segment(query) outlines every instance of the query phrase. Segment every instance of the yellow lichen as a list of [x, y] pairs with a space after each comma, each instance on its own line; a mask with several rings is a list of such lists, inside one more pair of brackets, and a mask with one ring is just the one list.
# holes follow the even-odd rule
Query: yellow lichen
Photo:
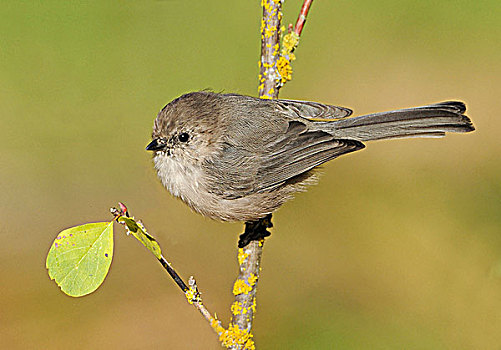
[[226, 331], [221, 325], [221, 323], [216, 317], [211, 319], [211, 326], [219, 335], [224, 334], [222, 333]]
[[278, 59], [277, 64], [277, 70], [280, 76], [280, 79], [279, 84], [282, 85], [287, 81], [292, 79], [292, 66], [291, 68], [290, 62], [286, 57], [282, 56]]
[[219, 339], [223, 346], [227, 348], [236, 346], [240, 345], [241, 346], [243, 345], [242, 350], [255, 350], [255, 345], [252, 339], [253, 335], [249, 332], [245, 330], [241, 330], [237, 325], [232, 325], [230, 324], [229, 328], [220, 335]]
[[277, 27], [275, 26], [267, 26], [264, 31], [264, 34], [266, 38], [269, 38], [273, 36], [277, 29]]
[[248, 278], [248, 282], [250, 286], [254, 286], [256, 282], [258, 279], [258, 278], [255, 274], [251, 273], [250, 277]]
[[[239, 265], [242, 265], [249, 255], [249, 253], [246, 253], [243, 248], [239, 248], [238, 253], [238, 261]], [[264, 87], [264, 84], [261, 84], [260, 86], [261, 89], [261, 85]]]
[[231, 311], [233, 315], [239, 315], [242, 311], [243, 307], [241, 302], [236, 301], [232, 304], [231, 309]]
[[241, 294], [245, 294], [249, 293], [252, 289], [253, 288], [243, 281], [245, 280], [237, 279], [234, 284], [233, 291], [233, 293], [235, 296]]
[[195, 288], [189, 288], [185, 293], [185, 297], [186, 297], [189, 304], [193, 304], [195, 302], [201, 302], [200, 294], [198, 292]]
[[273, 46], [274, 51], [273, 52], [273, 56], [277, 55], [279, 50], [279, 45], [277, 42], [277, 44]]
[[283, 37], [282, 44], [282, 54], [285, 55], [293, 51], [297, 46], [299, 42], [299, 36], [294, 32], [292, 32], [287, 34]]

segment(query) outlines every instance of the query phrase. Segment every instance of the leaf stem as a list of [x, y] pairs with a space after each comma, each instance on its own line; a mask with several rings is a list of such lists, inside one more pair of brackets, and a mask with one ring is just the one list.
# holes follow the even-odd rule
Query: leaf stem
[[171, 265], [162, 255], [158, 260], [164, 268], [183, 292], [186, 293], [189, 289], [188, 287], [182, 279], [172, 267]]

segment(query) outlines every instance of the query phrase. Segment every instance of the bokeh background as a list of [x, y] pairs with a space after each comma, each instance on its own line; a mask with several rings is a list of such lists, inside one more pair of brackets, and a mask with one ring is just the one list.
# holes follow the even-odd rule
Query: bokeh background
[[[477, 131], [467, 135], [451, 135], [442, 139], [417, 139], [374, 142], [365, 149], [325, 165], [322, 182], [283, 207], [274, 217], [275, 227], [265, 246], [254, 331], [259, 349], [501, 349], [501, 126], [501, 5], [498, 0], [472, 1], [363, 0], [359, 1], [314, 1], [294, 64], [294, 79], [283, 88], [280, 97], [320, 101], [354, 108], [356, 114], [387, 110], [451, 99], [465, 100]], [[236, 242], [243, 225], [209, 221], [192, 212], [163, 189], [153, 171], [150, 156], [145, 150], [156, 113], [170, 100], [186, 92], [203, 89], [256, 95], [259, 52], [260, 1], [183, 1], [96, 2], [89, 4], [55, 1], [1, 1], [0, 42], [0, 341], [4, 349], [220, 349], [212, 330], [185, 299], [148, 251], [116, 227], [114, 261], [109, 275], [99, 291], [78, 300], [65, 296], [46, 274], [45, 258], [52, 241], [60, 230], [80, 223], [110, 220], [109, 208], [122, 200], [159, 240], [168, 257], [183, 276], [196, 275], [206, 306], [227, 324], [230, 316], [231, 288], [237, 271]], [[301, 0], [287, 0], [284, 5], [284, 24], [295, 21]]]

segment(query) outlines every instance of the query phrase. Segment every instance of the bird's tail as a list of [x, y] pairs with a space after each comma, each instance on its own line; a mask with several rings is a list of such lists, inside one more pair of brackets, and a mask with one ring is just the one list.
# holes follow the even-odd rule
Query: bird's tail
[[336, 137], [364, 141], [394, 138], [421, 137], [440, 137], [444, 136], [446, 132], [470, 132], [475, 129], [469, 118], [464, 114], [466, 107], [464, 103], [455, 101], [449, 101], [426, 106], [391, 111], [366, 115], [357, 117], [342, 119], [329, 123], [333, 130], [328, 132]]

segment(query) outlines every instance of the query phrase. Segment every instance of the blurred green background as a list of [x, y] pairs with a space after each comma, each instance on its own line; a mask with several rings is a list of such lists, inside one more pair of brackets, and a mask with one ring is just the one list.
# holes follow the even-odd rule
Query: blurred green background
[[[274, 217], [275, 228], [264, 252], [254, 332], [259, 349], [501, 349], [501, 115], [501, 5], [499, 0], [474, 1], [314, 1], [294, 64], [294, 79], [281, 90], [282, 98], [313, 100], [352, 107], [358, 114], [456, 99], [466, 101], [477, 131], [467, 135], [450, 135], [443, 139], [413, 139], [370, 143], [367, 148], [324, 166], [322, 182], [283, 207]], [[257, 87], [261, 1], [176, 1], [95, 2], [89, 4], [55, 1], [1, 1], [0, 74], [0, 194], [0, 340], [5, 349], [157, 349], [220, 349], [216, 336], [147, 251], [117, 226], [114, 261], [108, 278], [98, 292], [78, 300], [65, 296], [47, 276], [44, 257], [58, 231], [80, 223], [110, 220], [108, 208], [123, 200], [158, 239], [167, 255], [183, 276], [196, 275], [206, 306], [227, 324], [237, 266], [235, 246], [243, 225], [213, 222], [197, 215], [167, 193], [156, 178], [146, 147], [156, 113], [170, 100], [188, 91], [206, 89], [255, 95]], [[295, 21], [301, 1], [289, 0], [284, 3], [284, 24]]]

